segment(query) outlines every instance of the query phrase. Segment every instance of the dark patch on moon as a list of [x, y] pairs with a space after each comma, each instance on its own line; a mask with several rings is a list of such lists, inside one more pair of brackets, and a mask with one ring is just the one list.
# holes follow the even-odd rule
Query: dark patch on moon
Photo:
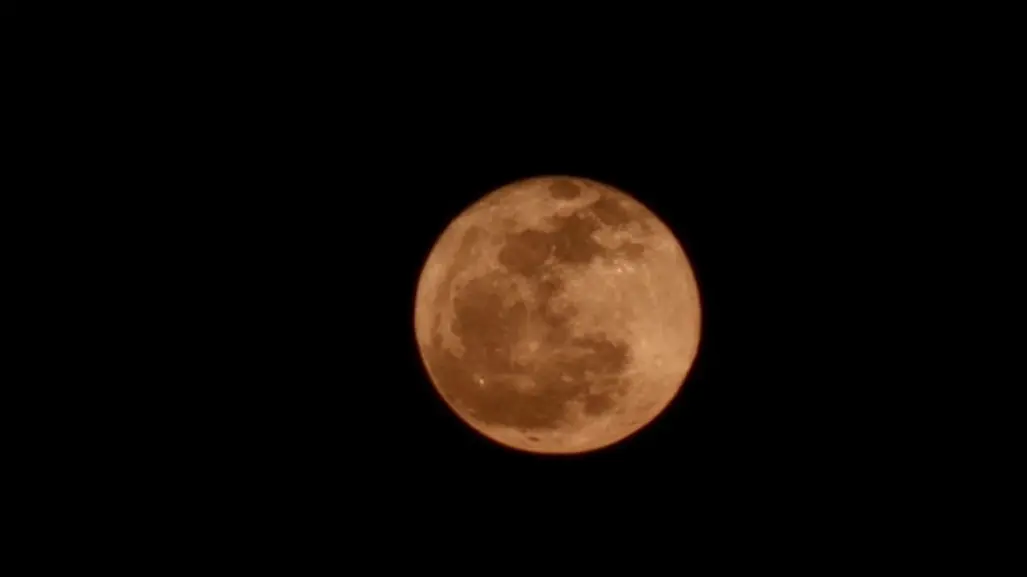
[[[611, 340], [604, 333], [572, 339], [568, 326], [570, 317], [551, 310], [549, 297], [542, 296], [536, 303], [519, 302], [511, 306], [504, 305], [502, 295], [495, 293], [494, 275], [504, 274], [497, 271], [469, 283], [455, 298], [454, 333], [461, 338], [465, 351], [459, 358], [444, 347], [438, 334], [426, 357], [443, 395], [452, 403], [486, 425], [508, 426], [525, 430], [557, 430], [565, 423], [569, 401], [580, 400], [589, 416], [601, 414], [616, 406], [618, 394], [624, 385], [619, 377], [630, 360], [630, 348], [626, 343]], [[528, 327], [528, 322], [541, 323], [542, 335], [539, 360], [524, 366], [514, 360], [514, 349]], [[534, 381], [533, 388], [518, 387], [519, 378]], [[528, 311], [533, 313], [533, 321], [529, 321]]]
[[498, 255], [498, 262], [513, 273], [530, 276], [539, 271], [552, 252], [553, 248], [553, 233], [548, 233], [531, 229], [508, 235], [504, 244]]
[[497, 260], [512, 273], [519, 274], [529, 277], [536, 277], [547, 267], [546, 262], [551, 256], [557, 262], [566, 264], [585, 265], [591, 262], [595, 257], [610, 252], [593, 238], [592, 234], [600, 228], [600, 224], [593, 218], [588, 218], [590, 210], [587, 206], [574, 215], [554, 217], [548, 220], [556, 229], [552, 231], [542, 231], [530, 229], [507, 235]]
[[595, 187], [601, 191], [599, 200], [590, 205], [591, 212], [604, 224], [612, 226], [619, 226], [634, 222], [641, 226], [642, 232], [647, 235], [654, 233], [654, 221], [656, 217], [650, 213], [648, 209], [637, 201], [604, 185], [598, 184]]
[[513, 369], [508, 350], [510, 343], [518, 341], [520, 331], [527, 321], [528, 311], [527, 303], [517, 302], [508, 307], [504, 305], [503, 297], [496, 289], [493, 282], [496, 272], [470, 281], [461, 291], [454, 303], [454, 312], [453, 333], [461, 337], [468, 336], [464, 341], [465, 348], [464, 361], [470, 365], [481, 366], [505, 372]]
[[587, 265], [597, 256], [608, 251], [591, 236], [599, 227], [593, 220], [584, 218], [567, 217], [562, 219], [560, 229], [553, 234], [554, 255], [559, 262], [578, 265]]
[[617, 402], [611, 395], [593, 394], [589, 394], [586, 398], [584, 404], [584, 412], [586, 415], [595, 416], [604, 414], [615, 407]]
[[620, 200], [614, 196], [608, 195], [601, 195], [600, 198], [589, 206], [590, 211], [603, 223], [610, 226], [619, 226], [624, 225], [636, 219]]
[[556, 199], [567, 200], [577, 198], [581, 193], [580, 187], [571, 180], [564, 178], [559, 178], [550, 184], [548, 188], [552, 197]]

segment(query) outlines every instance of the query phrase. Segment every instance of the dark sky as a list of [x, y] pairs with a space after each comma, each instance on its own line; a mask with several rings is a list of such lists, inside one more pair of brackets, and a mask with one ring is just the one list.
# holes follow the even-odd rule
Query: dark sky
[[[267, 498], [268, 507], [298, 506], [340, 512], [370, 502], [473, 510], [494, 507], [515, 515], [518, 498], [590, 510], [607, 501], [624, 508], [695, 507], [716, 510], [852, 507], [895, 484], [895, 473], [927, 451], [905, 384], [924, 381], [921, 344], [911, 334], [938, 313], [930, 291], [909, 280], [938, 267], [937, 247], [916, 231], [948, 202], [921, 184], [925, 175], [946, 168], [930, 146], [944, 133], [900, 61], [891, 68], [855, 66], [853, 53], [722, 41], [714, 34], [632, 60], [607, 41], [581, 59], [517, 55], [481, 58], [462, 44], [428, 52], [422, 44], [380, 46], [341, 34], [239, 28], [226, 44], [186, 51], [161, 44], [135, 67], [114, 107], [132, 120], [114, 130], [99, 121], [67, 146], [94, 146], [83, 134], [113, 134], [120, 142], [109, 184], [138, 192], [100, 207], [111, 215], [131, 206], [131, 243], [111, 234], [111, 246], [131, 253], [141, 272], [119, 291], [148, 295], [135, 322], [161, 333], [161, 346], [135, 341], [146, 372], [162, 383], [132, 407], [134, 450], [175, 487], [255, 513], [245, 504]], [[503, 448], [473, 433], [438, 399], [420, 362], [413, 332], [414, 293], [421, 265], [442, 229], [466, 206], [502, 184], [540, 174], [571, 174], [609, 183], [641, 199], [675, 231], [694, 265], [703, 305], [702, 343], [693, 370], [678, 400], [651, 427], [608, 451], [568, 458], [536, 457]], [[98, 83], [103, 70], [90, 70], [85, 87]]]
[[[876, 214], [878, 203], [850, 143], [842, 148], [820, 136], [826, 125], [782, 120], [786, 113], [754, 114], [699, 100], [694, 105], [633, 117], [634, 102], [586, 114], [574, 107], [548, 113], [522, 112], [527, 121], [513, 121], [501, 105], [471, 119], [454, 109], [408, 111], [403, 115], [352, 108], [344, 113], [320, 102], [327, 117], [298, 112], [297, 128], [276, 127], [219, 161], [234, 165], [218, 187], [209, 222], [212, 246], [196, 246], [209, 278], [198, 297], [212, 316], [195, 327], [215, 370], [201, 370], [193, 385], [200, 399], [196, 446], [209, 463], [230, 478], [260, 473], [287, 485], [353, 483], [373, 491], [401, 479], [417, 479], [426, 494], [471, 483], [506, 483], [523, 478], [546, 484], [611, 483], [639, 488], [652, 482], [715, 493], [796, 490], [796, 483], [825, 487], [847, 475], [861, 447], [878, 447], [878, 431], [857, 407], [883, 393], [863, 362], [876, 354], [875, 284], [883, 280], [868, 273], [867, 237], [874, 229], [859, 222]], [[538, 174], [574, 174], [606, 182], [634, 194], [662, 217], [678, 235], [696, 268], [704, 314], [700, 352], [684, 391], [651, 428], [612, 449], [573, 458], [533, 457], [497, 446], [467, 429], [436, 396], [419, 360], [413, 332], [414, 292], [420, 268], [439, 232], [468, 204], [503, 183]]]

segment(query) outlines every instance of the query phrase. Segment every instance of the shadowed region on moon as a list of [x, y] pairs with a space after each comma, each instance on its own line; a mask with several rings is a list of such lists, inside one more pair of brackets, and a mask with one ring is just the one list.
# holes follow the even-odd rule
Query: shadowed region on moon
[[555, 198], [565, 200], [575, 198], [579, 196], [581, 192], [579, 186], [569, 179], [556, 179], [553, 183], [549, 185], [550, 194]]
[[[458, 413], [483, 432], [505, 428], [521, 432], [528, 441], [537, 442], [566, 435], [599, 418], [625, 410], [624, 398], [640, 394], [638, 377], [625, 373], [637, 359], [638, 333], [631, 332], [620, 318], [625, 309], [598, 301], [587, 303], [591, 321], [582, 322], [582, 283], [613, 266], [620, 272], [640, 270], [659, 259], [648, 251], [655, 246], [654, 216], [639, 204], [604, 185], [580, 179], [557, 177], [524, 181], [502, 188], [466, 212], [468, 224], [451, 238], [431, 289], [427, 325], [418, 329], [423, 358], [440, 393]], [[611, 288], [626, 281], [620, 277], [609, 280]], [[524, 195], [524, 190], [538, 190], [541, 196]], [[625, 420], [619, 426], [626, 431], [629, 426]], [[572, 281], [576, 292], [567, 292]]]
[[[623, 386], [619, 376], [629, 361], [629, 348], [625, 343], [612, 341], [602, 334], [572, 337], [568, 328], [569, 317], [550, 310], [548, 296], [533, 303], [518, 302], [510, 306], [504, 305], [502, 297], [491, 290], [492, 274], [470, 282], [456, 299], [453, 332], [461, 338], [465, 347], [463, 355], [457, 356], [443, 346], [440, 337], [436, 337], [429, 361], [440, 382], [447, 383], [441, 389], [443, 395], [483, 423], [529, 430], [560, 428], [566, 417], [567, 402], [581, 400], [586, 414], [601, 413], [615, 406], [614, 394]], [[528, 364], [517, 361], [514, 350], [523, 339], [522, 335], [530, 323], [536, 323], [540, 332], [537, 346], [542, 358]]]

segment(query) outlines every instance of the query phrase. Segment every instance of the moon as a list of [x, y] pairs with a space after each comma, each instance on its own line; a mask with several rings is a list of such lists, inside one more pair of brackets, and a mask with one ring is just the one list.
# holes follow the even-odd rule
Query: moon
[[437, 391], [453, 411], [474, 430], [505, 446], [533, 453], [565, 454], [589, 452], [617, 443], [649, 424], [667, 407], [682, 386], [698, 350], [701, 314], [698, 289], [692, 266], [673, 232], [649, 209], [627, 193], [594, 180], [570, 176], [544, 176], [514, 182], [489, 193], [457, 216], [441, 234], [427, 257], [416, 288], [414, 328], [422, 360]]

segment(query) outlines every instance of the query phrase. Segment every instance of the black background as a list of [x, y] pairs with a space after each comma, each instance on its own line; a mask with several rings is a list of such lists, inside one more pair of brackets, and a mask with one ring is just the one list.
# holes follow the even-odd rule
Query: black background
[[[456, 506], [538, 493], [585, 504], [611, 490], [637, 491], [642, 501], [685, 500], [774, 503], [769, 494], [805, 495], [851, 485], [857, 464], [889, 457], [890, 445], [879, 436], [888, 385], [878, 379], [865, 380], [869, 364], [881, 361], [881, 326], [875, 312], [885, 276], [861, 272], [875, 263], [871, 235], [886, 231], [889, 194], [876, 196], [866, 174], [881, 143], [827, 105], [823, 118], [796, 119], [794, 102], [750, 104], [740, 87], [733, 98], [699, 94], [687, 107], [655, 107], [646, 98], [661, 88], [626, 87], [634, 99], [589, 100], [570, 94], [519, 110], [517, 92], [495, 102], [413, 104], [317, 101], [312, 114], [295, 102], [296, 121], [279, 112], [271, 120], [299, 126], [265, 128], [256, 112], [253, 143], [235, 135], [209, 152], [218, 169], [198, 173], [188, 209], [202, 232], [188, 241], [194, 260], [185, 262], [194, 322], [181, 335], [194, 371], [185, 402], [201, 422], [189, 445], [204, 464], [233, 482], [294, 486], [357, 485], [370, 492], [433, 502], [443, 490]], [[534, 457], [495, 445], [469, 430], [437, 397], [421, 364], [412, 329], [414, 294], [422, 262], [445, 225], [471, 202], [502, 184], [538, 174], [571, 174], [597, 179], [630, 192], [659, 214], [678, 235], [696, 268], [704, 312], [700, 352], [682, 394], [657, 422], [620, 445], [592, 454], [569, 457]], [[869, 397], [873, 417], [859, 416]], [[824, 132], [852, 134], [844, 143]], [[397, 98], [393, 91], [369, 98]], [[472, 85], [456, 91], [488, 91]]]
[[[178, 19], [168, 14], [95, 41], [108, 51], [63, 53], [67, 87], [80, 98], [52, 106], [69, 135], [55, 141], [60, 148], [100, 153], [66, 171], [95, 191], [62, 205], [68, 214], [99, 213], [90, 233], [103, 244], [66, 248], [91, 267], [76, 285], [96, 288], [126, 315], [101, 322], [121, 340], [92, 362], [112, 360], [114, 386], [81, 394], [117, 416], [94, 425], [109, 430], [108, 443], [87, 443], [93, 472], [113, 461], [128, 471], [120, 486], [142, 488], [168, 508], [260, 527], [276, 519], [310, 529], [346, 519], [495, 519], [563, 526], [574, 512], [730, 520], [796, 518], [829, 523], [923, 498], [930, 490], [911, 472], [936, 449], [938, 431], [921, 422], [930, 354], [913, 329], [945, 326], [934, 291], [913, 280], [944, 269], [940, 259], [964, 259], [956, 242], [937, 252], [927, 231], [946, 224], [961, 173], [946, 154], [954, 127], [937, 95], [952, 57], [933, 68], [919, 45], [875, 52], [875, 42], [832, 25], [789, 36], [752, 14], [702, 21], [620, 24], [602, 40], [538, 22], [470, 27], [451, 34], [415, 23], [368, 25], [340, 14], [251, 13]], [[540, 174], [571, 174], [605, 182], [638, 197], [674, 230], [694, 265], [704, 312], [700, 351], [682, 393], [652, 425], [616, 446], [586, 455], [541, 458], [498, 446], [470, 430], [437, 397], [420, 361], [413, 331], [414, 294], [421, 267], [438, 235], [463, 208], [503, 183]]]

